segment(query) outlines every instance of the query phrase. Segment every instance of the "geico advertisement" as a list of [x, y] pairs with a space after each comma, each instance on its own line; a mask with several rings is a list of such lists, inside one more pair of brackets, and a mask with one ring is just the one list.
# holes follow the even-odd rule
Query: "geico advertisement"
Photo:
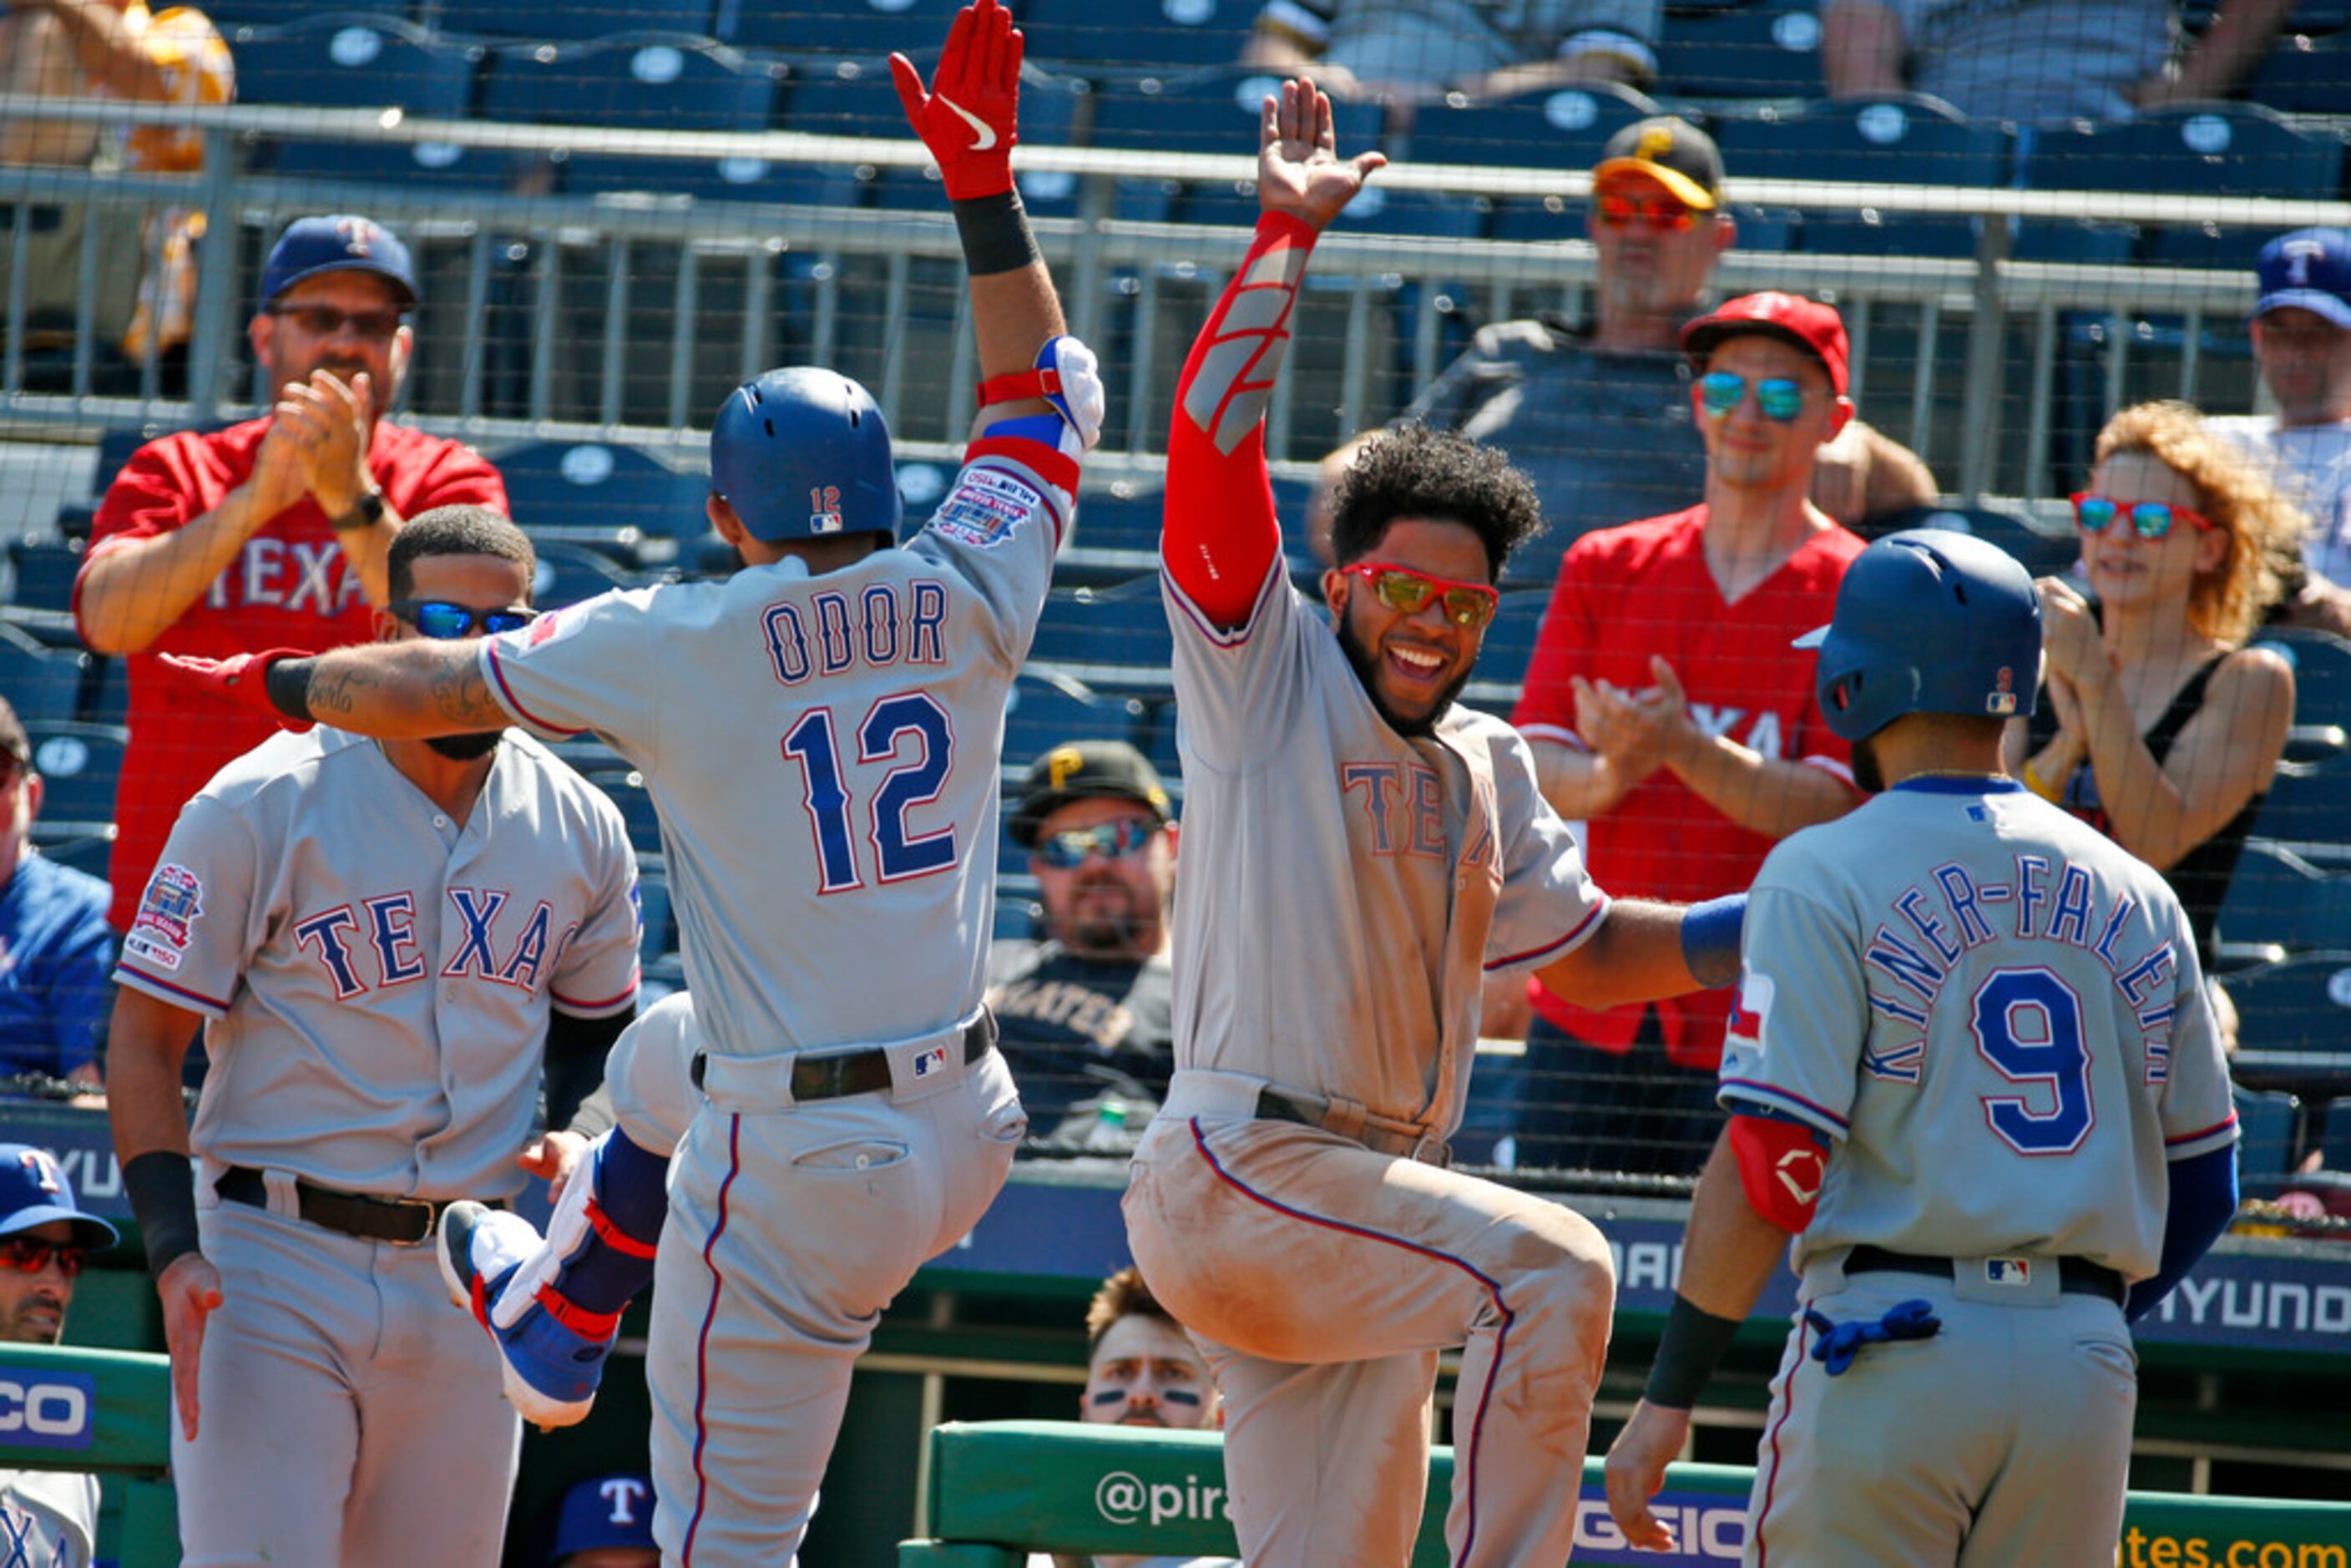
[[95, 1379], [88, 1375], [11, 1369], [0, 1372], [0, 1447], [85, 1449], [91, 1448], [94, 1435]]

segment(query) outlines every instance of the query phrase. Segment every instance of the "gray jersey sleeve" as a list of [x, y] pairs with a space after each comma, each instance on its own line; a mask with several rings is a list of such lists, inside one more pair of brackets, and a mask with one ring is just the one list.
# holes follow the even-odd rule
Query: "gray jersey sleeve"
[[123, 943], [116, 979], [169, 1003], [219, 1019], [227, 1013], [250, 956], [261, 942], [268, 917], [266, 866], [276, 856], [265, 856], [254, 828], [245, 815], [208, 794], [194, 797], [183, 807]]
[[2196, 946], [2183, 914], [2178, 920], [2173, 949], [2181, 956], [2173, 993], [2174, 1013], [2168, 1048], [2159, 1051], [2150, 1045], [2145, 1071], [2162, 1080], [2158, 1105], [2167, 1161], [2177, 1162], [2210, 1153], [2236, 1142], [2239, 1133], [2226, 1061], [2216, 1022], [2196, 955]]
[[639, 976], [640, 907], [636, 860], [616, 810], [604, 814], [606, 840], [596, 846], [597, 893], [586, 919], [562, 949], [549, 988], [549, 1000], [556, 1009], [577, 1017], [603, 1017], [630, 1010], [634, 1006]]
[[542, 737], [559, 738], [594, 730], [632, 760], [657, 760], [669, 670], [653, 632], [652, 603], [660, 588], [609, 592], [539, 617], [528, 627], [483, 639], [478, 655], [488, 687], [517, 721]]
[[[1285, 560], [1277, 551], [1249, 619], [1238, 627], [1221, 630], [1185, 595], [1169, 573], [1161, 571], [1162, 591], [1174, 634], [1174, 674], [1187, 757], [1221, 772], [1239, 774], [1280, 753], [1262, 744], [1265, 736], [1284, 734], [1301, 720], [1315, 672], [1301, 633], [1308, 629], [1305, 606], [1287, 579]], [[1334, 645], [1332, 663], [1353, 680]]]
[[1489, 975], [1525, 970], [1556, 960], [1591, 938], [1604, 920], [1610, 901], [1591, 879], [1571, 831], [1541, 794], [1531, 754], [1515, 730], [1497, 725], [1500, 733], [1492, 748], [1497, 800], [1494, 820], [1499, 826], [1503, 883], [1489, 934], [1485, 968]]
[[1742, 969], [1719, 1074], [1719, 1100], [1727, 1111], [1798, 1120], [1835, 1140], [1843, 1141], [1849, 1130], [1860, 1055], [1868, 1038], [1870, 1004], [1853, 919], [1778, 879], [1769, 861], [1751, 892], [1744, 926]]
[[[991, 451], [966, 465], [928, 523], [907, 547], [912, 553], [951, 568], [971, 584], [992, 615], [998, 648], [1006, 668], [1015, 670], [1025, 658], [1049, 588], [1053, 564], [1069, 526], [1073, 498], [1008, 451]], [[1004, 442], [1001, 446], [1040, 444]]]

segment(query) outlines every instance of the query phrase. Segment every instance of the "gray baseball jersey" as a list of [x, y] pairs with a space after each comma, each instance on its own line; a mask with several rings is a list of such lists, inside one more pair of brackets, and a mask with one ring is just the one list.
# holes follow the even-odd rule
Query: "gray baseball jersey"
[[[296, 1181], [384, 1197], [501, 1198], [521, 1188], [515, 1159], [531, 1131], [549, 1009], [593, 1018], [632, 1008], [638, 978], [634, 860], [618, 809], [533, 739], [507, 735], [466, 821], [456, 822], [393, 766], [375, 741], [321, 727], [273, 738], [227, 766], [183, 810], [123, 945], [120, 981], [204, 1017], [212, 1062], [193, 1126], [202, 1246], [222, 1276], [225, 1304], [209, 1319], [199, 1368], [202, 1427], [193, 1443], [172, 1424], [182, 1535], [191, 1561], [374, 1563], [490, 1561], [498, 1548], [518, 1448], [519, 1422], [500, 1397], [495, 1347], [448, 1300], [432, 1249], [365, 1240], [300, 1219]], [[266, 1208], [216, 1198], [212, 1186], [228, 1166], [263, 1170]]]
[[[1804, 1288], [1774, 1393], [1750, 1509], [1749, 1563], [1849, 1565], [2106, 1562], [2118, 1534], [2136, 1396], [2135, 1358], [2113, 1280], [2150, 1277], [2158, 1270], [2168, 1197], [2168, 1163], [2224, 1149], [2237, 1137], [2229, 1085], [2186, 916], [2160, 876], [2095, 831], [2009, 780], [1925, 777], [1904, 781], [1841, 820], [1784, 840], [1761, 868], [1747, 915], [1740, 1003], [1731, 1021], [1719, 1093], [1727, 1109], [1796, 1119], [1829, 1141], [1814, 1219], [1792, 1244]], [[1817, 1336], [1924, 1300], [1940, 1323], [1931, 1337], [1867, 1346], [1837, 1373], [1813, 1353]], [[1855, 1246], [1908, 1257], [1853, 1258]]]
[[507, 736], [468, 822], [457, 824], [392, 766], [376, 742], [324, 727], [275, 737], [226, 767], [183, 810], [125, 941], [117, 979], [204, 1018], [213, 1065], [193, 1127], [193, 1145], [214, 1177], [222, 1164], [279, 1169], [323, 1185], [386, 1197], [497, 1198], [520, 1191], [514, 1156], [530, 1134], [549, 1009], [601, 1018], [632, 1007], [637, 977], [635, 865], [622, 817], [607, 798], [532, 739]]
[[1741, 991], [1719, 1081], [1724, 1105], [1794, 1117], [1834, 1142], [1813, 1224], [1796, 1239], [1797, 1262], [1865, 1242], [1900, 1251], [1966, 1258], [2007, 1253], [2085, 1257], [2136, 1281], [2157, 1271], [2168, 1193], [2165, 1164], [2228, 1145], [2237, 1135], [2229, 1083], [2183, 914], [2159, 875], [2091, 828], [2017, 786], [1987, 791], [1980, 781], [1923, 779], [1890, 789], [1844, 820], [1793, 836], [1773, 850], [1754, 886], [1747, 923]]
[[[643, 771], [661, 821], [693, 1005], [632, 1038], [615, 1097], [625, 1127], [666, 1137], [680, 1050], [707, 1053], [694, 1114], [672, 1155], [669, 1210], [658, 1249], [649, 1354], [657, 1536], [669, 1562], [791, 1563], [847, 1399], [852, 1367], [881, 1311], [927, 1259], [961, 1239], [1000, 1188], [1027, 1124], [1000, 1051], [967, 1066], [964, 1026], [979, 1013], [996, 870], [999, 762], [1006, 697], [1029, 644], [1072, 499], [999, 449], [967, 463], [927, 527], [909, 542], [816, 577], [796, 560], [742, 570], [723, 581], [606, 594], [484, 644], [491, 688], [520, 720], [550, 730], [592, 729]], [[799, 1054], [871, 1047], [890, 1058], [892, 1090], [795, 1102], [790, 1070]]]
[[1587, 877], [1567, 827], [1541, 798], [1526, 745], [1508, 724], [1455, 705], [1427, 738], [1401, 737], [1375, 708], [1332, 632], [1277, 571], [1252, 622], [1229, 632], [1213, 630], [1163, 575], [1176, 640], [1175, 669], [1185, 767], [1184, 882], [1217, 894], [1176, 900], [1176, 1064], [1249, 1074], [1311, 1092], [1355, 1100], [1374, 1113], [1448, 1133], [1458, 1124], [1474, 1053], [1483, 977], [1550, 961], [1588, 938], [1604, 918], [1607, 901]]
[[100, 1484], [95, 1475], [60, 1471], [0, 1471], [0, 1565], [14, 1568], [89, 1568], [94, 1562]]

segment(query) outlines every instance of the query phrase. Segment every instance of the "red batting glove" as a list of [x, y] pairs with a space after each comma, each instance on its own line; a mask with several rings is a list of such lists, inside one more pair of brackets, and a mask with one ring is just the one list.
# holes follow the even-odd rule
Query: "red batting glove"
[[309, 650], [277, 648], [257, 653], [243, 653], [219, 660], [172, 654], [161, 655], [162, 664], [216, 699], [263, 714], [283, 727], [297, 733], [309, 729], [310, 724], [291, 719], [271, 700], [266, 688], [266, 674], [271, 665], [283, 660], [314, 657]]
[[939, 166], [949, 199], [961, 200], [998, 195], [1013, 188], [1009, 160], [1017, 137], [1019, 81], [1024, 49], [1023, 35], [1013, 26], [1010, 13], [997, 0], [976, 0], [956, 14], [928, 91], [916, 67], [904, 55], [893, 53], [890, 61], [893, 79], [909, 121]]

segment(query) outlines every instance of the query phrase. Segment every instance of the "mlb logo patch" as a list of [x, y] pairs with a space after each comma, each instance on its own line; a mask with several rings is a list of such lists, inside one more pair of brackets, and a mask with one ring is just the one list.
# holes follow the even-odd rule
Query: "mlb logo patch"
[[2010, 666], [2003, 666], [1997, 673], [1995, 689], [1987, 695], [1985, 709], [1987, 716], [2012, 716], [2018, 708], [2013, 672]]
[[2031, 1282], [2032, 1264], [2030, 1260], [2019, 1258], [1993, 1258], [1985, 1260], [1984, 1270], [1987, 1283], [2013, 1288], [2027, 1288]]
[[919, 1080], [944, 1071], [948, 1062], [948, 1051], [944, 1045], [922, 1052], [915, 1056], [913, 1062], [913, 1076]]

